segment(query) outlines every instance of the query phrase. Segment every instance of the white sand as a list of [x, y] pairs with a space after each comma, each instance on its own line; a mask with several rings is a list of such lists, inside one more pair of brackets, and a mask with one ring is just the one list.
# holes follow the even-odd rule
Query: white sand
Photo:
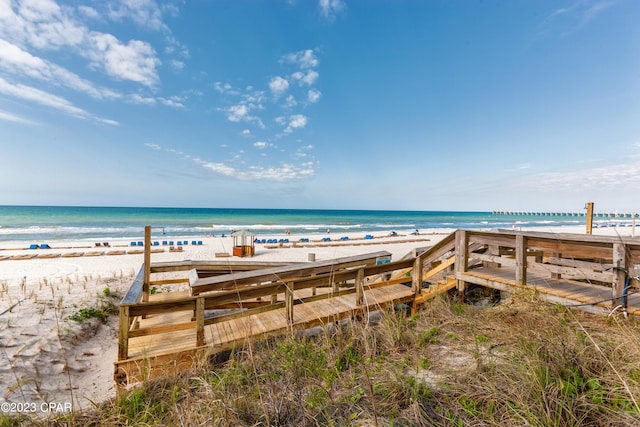
[[[0, 258], [24, 254], [65, 254], [84, 251], [85, 256], [73, 257], [37, 258], [22, 260], [7, 259], [0, 261], [0, 365], [0, 402], [29, 403], [38, 410], [42, 410], [41, 402], [72, 403], [74, 408], [86, 407], [114, 396], [113, 367], [117, 351], [117, 316], [111, 316], [106, 324], [94, 319], [83, 324], [67, 318], [83, 308], [100, 307], [101, 300], [110, 300], [116, 304], [129, 287], [143, 260], [143, 254], [87, 256], [88, 252], [100, 251], [131, 250], [128, 240], [111, 241], [109, 248], [95, 248], [92, 242], [49, 242], [51, 249], [27, 250], [24, 242], [7, 242], [0, 245]], [[422, 230], [419, 236], [405, 235], [386, 237], [390, 231], [375, 233], [376, 239], [364, 240], [362, 235], [351, 234], [349, 241], [340, 241], [340, 235], [306, 235], [316, 247], [281, 247], [269, 249], [266, 244], [257, 244], [255, 261], [307, 261], [311, 252], [317, 261], [383, 250], [392, 252], [392, 260], [398, 260], [416, 248], [433, 245], [454, 230]], [[189, 245], [183, 247], [183, 252], [170, 252], [167, 247], [159, 246], [165, 252], [152, 254], [152, 262], [179, 260], [219, 260], [239, 258], [215, 258], [216, 253], [223, 252], [232, 253], [232, 238], [202, 237], [203, 246], [191, 246], [192, 237], [188, 237]], [[593, 229], [595, 235], [631, 236], [634, 230], [630, 227]], [[584, 226], [527, 228], [526, 230], [562, 233], [572, 232], [584, 234]], [[269, 236], [297, 242], [300, 236]], [[119, 298], [105, 297], [103, 291], [106, 287]], [[329, 236], [334, 240], [329, 243], [315, 243], [323, 238]]]

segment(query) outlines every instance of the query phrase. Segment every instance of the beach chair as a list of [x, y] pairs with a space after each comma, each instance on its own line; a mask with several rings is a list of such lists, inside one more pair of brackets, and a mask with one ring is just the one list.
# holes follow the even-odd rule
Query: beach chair
[[37, 244], [31, 244], [29, 248], [30, 249], [38, 249], [39, 247], [39, 245]]
[[344, 236], [340, 238], [342, 239], [340, 240], [344, 241], [349, 240], [349, 237], [348, 236]]
[[95, 247], [100, 247], [103, 245], [99, 242], [96, 242], [95, 245]]
[[196, 241], [192, 241], [191, 243], [192, 245], [196, 245], [198, 243]]
[[135, 241], [131, 241], [133, 242], [130, 242], [130, 246], [134, 247], [132, 246], [137, 246], [137, 243]]
[[138, 241], [138, 246], [144, 246], [144, 243], [142, 241]]
[[159, 242], [158, 241], [154, 241], [153, 244], [153, 246], [159, 246]]
[[162, 241], [162, 245], [168, 245], [168, 242], [166, 241]]
[[40, 249], [51, 249], [50, 245], [49, 245], [45, 243], [46, 244], [40, 244]]
[[103, 246], [106, 247], [110, 247], [110, 246], [109, 242], [103, 242]]
[[172, 246], [174, 245], [174, 241], [169, 241], [169, 245]]
[[198, 241], [197, 244], [199, 245], [203, 245], [203, 241]]

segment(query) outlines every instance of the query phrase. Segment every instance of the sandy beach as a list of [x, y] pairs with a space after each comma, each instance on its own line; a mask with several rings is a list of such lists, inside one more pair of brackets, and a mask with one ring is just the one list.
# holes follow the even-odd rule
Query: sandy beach
[[[132, 248], [129, 240], [112, 240], [108, 247], [96, 246], [95, 241], [48, 241], [49, 249], [29, 249], [25, 242], [4, 242], [0, 244], [0, 336], [2, 351], [0, 369], [0, 402], [34, 403], [39, 409], [41, 403], [72, 404], [75, 410], [114, 397], [113, 366], [117, 350], [117, 316], [108, 316], [105, 323], [96, 317], [77, 322], [81, 309], [109, 306], [116, 307], [143, 262], [141, 248]], [[372, 239], [364, 239], [366, 233], [349, 235], [349, 240], [341, 240], [339, 235], [330, 235], [332, 242], [322, 242], [328, 234], [306, 235], [310, 241], [293, 245], [301, 236], [292, 235], [270, 236], [279, 239], [289, 239], [289, 244], [256, 244], [255, 261], [307, 261], [312, 253], [317, 261], [383, 250], [392, 252], [392, 260], [398, 260], [416, 248], [431, 246], [455, 230], [433, 229], [421, 231], [419, 235], [406, 234], [390, 237], [391, 230], [375, 233]], [[216, 258], [216, 254], [232, 252], [232, 237], [203, 237], [196, 238], [202, 245], [191, 245], [192, 237], [181, 239], [190, 242], [178, 253], [159, 243], [158, 253], [152, 253], [152, 262], [187, 260], [219, 260], [239, 258]], [[584, 234], [584, 226], [526, 228], [531, 231]], [[595, 235], [630, 236], [636, 231], [631, 227], [593, 229]]]

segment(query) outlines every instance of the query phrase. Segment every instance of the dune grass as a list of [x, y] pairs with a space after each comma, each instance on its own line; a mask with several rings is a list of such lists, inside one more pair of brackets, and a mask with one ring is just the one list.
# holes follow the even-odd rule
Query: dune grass
[[0, 425], [145, 425], [188, 426], [199, 425], [232, 426], [242, 425], [319, 426], [621, 426], [640, 425], [640, 331], [637, 319], [607, 318], [544, 303], [531, 293], [518, 293], [501, 305], [486, 309], [459, 304], [446, 297], [429, 302], [417, 315], [409, 317], [401, 310], [383, 315], [374, 322], [351, 321], [319, 328], [315, 334], [267, 340], [238, 349], [214, 363], [174, 377], [144, 383], [117, 398], [86, 411], [67, 414], [45, 420], [0, 418]]

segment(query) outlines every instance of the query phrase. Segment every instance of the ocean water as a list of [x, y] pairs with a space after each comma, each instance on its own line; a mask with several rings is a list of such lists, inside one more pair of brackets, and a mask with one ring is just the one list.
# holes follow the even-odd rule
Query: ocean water
[[333, 235], [347, 235], [371, 233], [383, 230], [394, 230], [400, 233], [409, 233], [417, 229], [490, 229], [519, 227], [579, 225], [585, 223], [585, 217], [532, 215], [509, 215], [486, 212], [406, 211], [338, 210], [250, 209], [162, 208], [96, 207], [0, 206], [0, 241], [94, 240], [99, 241], [119, 238], [140, 239], [143, 235], [145, 225], [151, 225], [154, 238], [180, 236], [229, 235], [233, 230], [248, 229], [260, 236], [283, 235], [288, 229], [292, 234], [325, 233], [329, 229]]

